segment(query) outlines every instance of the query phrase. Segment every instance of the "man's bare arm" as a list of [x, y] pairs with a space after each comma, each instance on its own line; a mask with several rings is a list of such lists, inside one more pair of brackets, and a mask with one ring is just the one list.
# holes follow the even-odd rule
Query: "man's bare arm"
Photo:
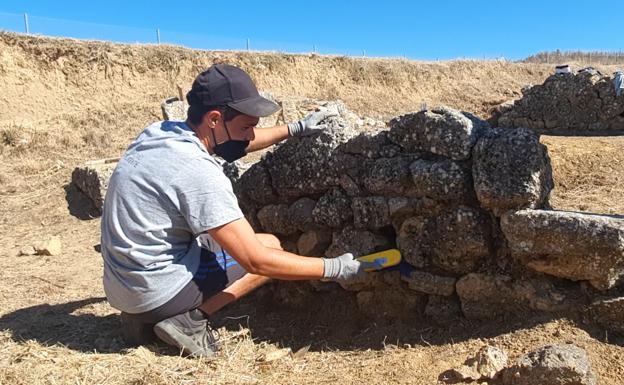
[[259, 241], [250, 225], [244, 217], [222, 226], [208, 231], [211, 236], [249, 273], [284, 280], [314, 280], [323, 278], [324, 272], [324, 263], [321, 258], [307, 257], [301, 256], [281, 250], [266, 247]]
[[255, 128], [254, 131], [255, 137], [253, 141], [252, 140], [246, 149], [247, 153], [260, 150], [282, 141], [289, 137], [289, 133], [287, 125], [281, 125], [268, 128]]

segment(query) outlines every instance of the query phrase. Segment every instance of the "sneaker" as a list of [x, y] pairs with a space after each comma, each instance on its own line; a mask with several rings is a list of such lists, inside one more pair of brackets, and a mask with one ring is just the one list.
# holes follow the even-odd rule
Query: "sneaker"
[[195, 357], [211, 357], [217, 352], [218, 348], [217, 342], [219, 338], [218, 333], [212, 330], [207, 320], [198, 308], [190, 311], [161, 321], [156, 324], [153, 329], [156, 335], [163, 341], [168, 344], [182, 349], [183, 353]]
[[154, 324], [149, 324], [138, 321], [130, 314], [121, 311], [120, 317], [121, 323], [121, 330], [124, 341], [130, 346], [134, 346], [147, 345], [157, 340], [153, 330]]

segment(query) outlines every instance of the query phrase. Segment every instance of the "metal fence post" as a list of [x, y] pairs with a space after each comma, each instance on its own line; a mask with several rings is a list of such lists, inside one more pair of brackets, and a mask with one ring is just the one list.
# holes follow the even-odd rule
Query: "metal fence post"
[[250, 40], [248, 37], [246, 40], [246, 50], [249, 51], [250, 47]]
[[160, 31], [158, 27], [156, 30], [157, 43], [159, 46], [161, 42], [160, 35]]
[[24, 13], [24, 21], [26, 34], [29, 34], [29, 26], [28, 17], [27, 13]]

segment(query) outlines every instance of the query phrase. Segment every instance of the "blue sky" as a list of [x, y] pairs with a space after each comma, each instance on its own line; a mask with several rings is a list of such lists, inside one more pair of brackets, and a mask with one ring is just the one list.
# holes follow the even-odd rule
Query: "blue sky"
[[376, 56], [404, 56], [414, 59], [490, 58], [501, 57], [520, 59], [543, 50], [624, 50], [624, 3], [616, 1], [433, 1], [327, 1], [250, 1], [119, 1], [36, 1], [0, 0], [0, 29], [24, 32], [23, 12], [29, 15], [30, 33], [130, 42], [156, 42], [156, 28], [160, 29], [160, 41], [207, 49], [245, 49], [248, 38], [251, 49], [296, 52], [310, 52], [315, 48], [319, 53]]

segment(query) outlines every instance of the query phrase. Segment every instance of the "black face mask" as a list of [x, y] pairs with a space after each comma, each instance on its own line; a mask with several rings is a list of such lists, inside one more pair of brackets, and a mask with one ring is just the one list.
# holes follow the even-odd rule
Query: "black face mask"
[[[224, 126], [229, 139], [223, 143], [214, 145], [213, 150], [215, 154], [221, 157], [225, 160], [230, 163], [235, 161], [241, 158], [246, 155], [246, 149], [250, 142], [246, 140], [232, 140], [224, 120]], [[216, 144], [216, 138], [213, 131], [213, 137]]]

